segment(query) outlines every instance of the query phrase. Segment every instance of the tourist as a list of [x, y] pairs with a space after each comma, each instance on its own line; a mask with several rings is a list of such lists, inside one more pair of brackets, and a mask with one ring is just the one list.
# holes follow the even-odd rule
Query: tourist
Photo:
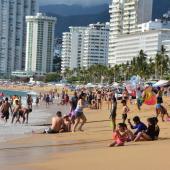
[[123, 146], [124, 146], [125, 142], [128, 142], [132, 140], [133, 136], [132, 132], [129, 130], [127, 128], [126, 124], [122, 123], [119, 123], [118, 125], [118, 129], [114, 132], [113, 133], [113, 138], [114, 142], [109, 145], [110, 147]]
[[13, 111], [12, 119], [11, 123], [13, 123], [15, 118], [16, 118], [16, 122], [15, 123], [19, 122], [20, 124], [20, 118], [19, 111], [21, 108], [21, 104], [20, 106], [19, 100], [15, 100], [15, 105]]
[[140, 132], [138, 134], [134, 140], [135, 142], [143, 140], [141, 141], [151, 141], [156, 139], [157, 137], [156, 127], [156, 123], [154, 119], [153, 118], [149, 118], [147, 119], [148, 125], [148, 127], [146, 131]]
[[47, 94], [45, 99], [46, 105], [47, 108], [50, 104], [50, 98], [49, 94]]
[[79, 131], [83, 131], [82, 130], [83, 125], [86, 123], [86, 118], [83, 112], [83, 110], [85, 106], [85, 94], [82, 93], [79, 97], [79, 98], [76, 109], [75, 110], [75, 122], [73, 126], [73, 132], [75, 132], [77, 127], [80, 122], [81, 119], [82, 121], [79, 128], [78, 129]]
[[12, 114], [13, 113], [12, 110], [11, 104], [8, 102], [8, 98], [5, 98], [5, 100], [2, 104], [1, 109], [2, 116], [0, 117], [6, 120], [5, 121], [6, 123], [9, 118], [9, 108]]
[[67, 115], [63, 117], [63, 121], [64, 121], [62, 129], [60, 132], [71, 132], [71, 120], [69, 119], [69, 115]]
[[30, 109], [23, 107], [19, 110], [19, 116], [23, 118], [23, 125], [26, 121], [26, 124], [28, 124], [29, 114], [31, 112]]
[[27, 105], [28, 109], [32, 109], [32, 106], [33, 100], [31, 95], [27, 95]]
[[136, 115], [133, 119], [133, 121], [135, 125], [131, 125], [133, 124], [131, 122], [129, 118], [128, 121], [128, 122], [131, 128], [131, 129], [135, 129], [136, 131], [134, 133], [135, 136], [139, 134], [137, 133], [147, 130], [147, 126], [142, 122], [141, 121], [139, 117], [137, 116]]
[[77, 92], [74, 92], [74, 94], [70, 101], [70, 111], [69, 115], [72, 123], [74, 124], [75, 118], [75, 110], [77, 106], [78, 100]]
[[115, 96], [115, 94], [113, 94], [112, 100], [112, 104], [110, 118], [112, 120], [113, 130], [113, 132], [116, 128], [116, 118], [117, 104], [117, 100]]
[[129, 98], [129, 94], [127, 89], [126, 86], [122, 94], [123, 100], [126, 100], [126, 102]]
[[52, 124], [50, 128], [44, 130], [44, 133], [50, 134], [59, 133], [60, 133], [60, 132], [62, 129], [64, 122], [62, 117], [62, 113], [59, 111], [55, 114], [57, 115], [53, 117], [52, 120]]
[[97, 109], [101, 109], [102, 107], [102, 98], [101, 91], [97, 91], [96, 97], [97, 101]]
[[94, 98], [93, 94], [90, 90], [90, 93], [87, 94], [87, 99], [89, 107], [91, 108], [92, 102], [92, 101]]
[[109, 111], [110, 109], [110, 108], [112, 104], [112, 97], [113, 93], [112, 90], [108, 90], [107, 95], [108, 109]]
[[127, 118], [127, 114], [130, 110], [128, 106], [127, 105], [127, 101], [126, 100], [122, 100], [121, 102], [123, 106], [122, 111], [122, 117], [123, 123], [125, 123]]
[[164, 123], [164, 116], [167, 115], [168, 119], [170, 117], [168, 113], [166, 108], [162, 105], [163, 103], [163, 96], [164, 88], [162, 88], [158, 87], [158, 92], [156, 96], [157, 97], [156, 112], [156, 116], [158, 117], [160, 113], [161, 115], [162, 120]]
[[69, 95], [66, 93], [64, 97], [64, 101], [65, 105], [67, 105], [69, 101]]
[[35, 102], [37, 107], [38, 107], [40, 99], [37, 95], [36, 100]]
[[159, 135], [160, 131], [160, 129], [158, 125], [158, 118], [156, 117], [151, 118], [155, 121], [155, 140], [158, 140]]
[[141, 110], [142, 102], [142, 92], [140, 87], [139, 86], [136, 90], [136, 98], [137, 106], [138, 110]]

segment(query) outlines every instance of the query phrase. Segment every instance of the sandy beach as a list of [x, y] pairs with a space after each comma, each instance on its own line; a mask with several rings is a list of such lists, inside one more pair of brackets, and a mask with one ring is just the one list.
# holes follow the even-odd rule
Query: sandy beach
[[[0, 165], [2, 169], [9, 170], [59, 170], [63, 169], [78, 170], [78, 169], [85, 170], [121, 170], [125, 169], [129, 170], [133, 169], [144, 170], [142, 169], [151, 170], [169, 170], [170, 164], [169, 160], [170, 150], [170, 122], [159, 122], [160, 130], [161, 128], [160, 137], [158, 141], [149, 142], [127, 143], [124, 147], [110, 148], [108, 146], [112, 140], [112, 130], [110, 122], [108, 118], [109, 115], [106, 103], [101, 110], [92, 110], [86, 109], [85, 111], [88, 121], [84, 128], [84, 132], [70, 133], [51, 135], [30, 134], [25, 137], [0, 144]], [[139, 115], [142, 119], [145, 123], [147, 118], [154, 115], [154, 106], [143, 105], [142, 109], [141, 111], [137, 111], [136, 105], [129, 105], [132, 110], [128, 116], [131, 118], [136, 115]], [[118, 108], [118, 122], [121, 122], [121, 107], [119, 103]], [[165, 98], [168, 111], [170, 108], [168, 105], [170, 100]]]

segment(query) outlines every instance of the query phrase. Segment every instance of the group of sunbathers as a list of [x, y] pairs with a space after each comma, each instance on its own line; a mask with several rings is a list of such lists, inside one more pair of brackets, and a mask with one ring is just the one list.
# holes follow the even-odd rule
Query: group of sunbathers
[[126, 143], [124, 142], [128, 142], [135, 141], [133, 142], [142, 141], [148, 141], [157, 140], [159, 135], [160, 129], [158, 125], [158, 120], [156, 117], [152, 117], [147, 119], [148, 126], [147, 126], [142, 122], [138, 116], [133, 117], [134, 125], [131, 123], [130, 119], [128, 119], [128, 123], [131, 129], [136, 131], [134, 133], [129, 129], [125, 123], [119, 123], [117, 128], [113, 133], [113, 144], [112, 142], [109, 146], [111, 147], [116, 146], [122, 146]]

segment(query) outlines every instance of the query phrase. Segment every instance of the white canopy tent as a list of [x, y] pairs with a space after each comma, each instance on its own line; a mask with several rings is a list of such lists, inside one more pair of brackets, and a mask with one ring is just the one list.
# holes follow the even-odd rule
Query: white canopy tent
[[161, 80], [159, 81], [152, 86], [154, 87], [159, 87], [170, 86], [170, 81], [166, 80]]

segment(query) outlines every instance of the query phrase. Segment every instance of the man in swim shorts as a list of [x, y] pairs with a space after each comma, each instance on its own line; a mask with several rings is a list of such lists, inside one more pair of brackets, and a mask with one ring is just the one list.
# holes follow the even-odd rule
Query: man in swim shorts
[[2, 105], [2, 109], [1, 107], [2, 111], [2, 117], [1, 118], [5, 119], [6, 123], [9, 118], [9, 108], [12, 114], [12, 110], [11, 105], [8, 101], [8, 98], [5, 98], [5, 101]]
[[62, 119], [62, 114], [59, 110], [56, 114], [57, 115], [53, 117], [52, 120], [52, 124], [50, 128], [44, 130], [44, 133], [51, 134], [55, 133], [59, 133], [61, 131], [64, 124], [63, 117]]

